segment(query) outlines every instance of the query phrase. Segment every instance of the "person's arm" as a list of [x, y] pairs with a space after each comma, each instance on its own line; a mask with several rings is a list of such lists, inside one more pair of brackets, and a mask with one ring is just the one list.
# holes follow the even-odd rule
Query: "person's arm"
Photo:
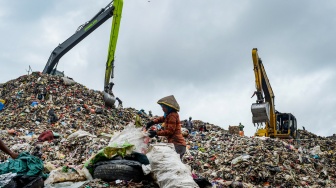
[[18, 154], [14, 152], [13, 152], [6, 146], [2, 140], [0, 140], [0, 149], [4, 152], [9, 155], [14, 159], [16, 159], [18, 156]]
[[162, 115], [161, 117], [155, 118], [155, 119], [151, 121], [146, 123], [146, 127], [145, 130], [147, 130], [152, 126], [156, 124], [163, 123], [165, 119]]
[[161, 117], [159, 117], [153, 120], [154, 124], [156, 124], [163, 123], [165, 119], [162, 115]]

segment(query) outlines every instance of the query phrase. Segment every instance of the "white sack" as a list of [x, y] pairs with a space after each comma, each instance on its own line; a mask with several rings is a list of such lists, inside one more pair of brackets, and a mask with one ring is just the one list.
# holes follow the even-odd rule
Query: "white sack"
[[159, 186], [161, 188], [184, 188], [188, 187], [193, 188], [200, 188], [195, 182], [192, 177], [191, 171], [186, 165], [181, 162], [180, 157], [176, 152], [173, 144], [159, 143], [161, 144], [154, 144], [150, 145], [147, 155], [151, 165], [151, 173], [153, 178]]
[[136, 128], [134, 124], [130, 124], [126, 126], [122, 132], [116, 133], [114, 134], [109, 143], [108, 146], [114, 146], [116, 145], [121, 147], [125, 142], [127, 142], [131, 144], [135, 147], [134, 151], [141, 153], [145, 153], [147, 150], [147, 143], [146, 139], [149, 137], [144, 133], [142, 132], [142, 128]]

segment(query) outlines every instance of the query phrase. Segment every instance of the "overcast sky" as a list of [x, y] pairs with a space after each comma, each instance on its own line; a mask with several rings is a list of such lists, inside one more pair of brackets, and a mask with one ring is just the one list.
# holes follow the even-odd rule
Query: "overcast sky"
[[[227, 129], [229, 125], [236, 125], [240, 122], [245, 125], [245, 134], [251, 136], [256, 130], [252, 123], [251, 105], [257, 98], [250, 98], [255, 90], [255, 82], [251, 52], [253, 48], [258, 48], [259, 55], [262, 59], [275, 95], [276, 109], [281, 112], [289, 112], [296, 116], [299, 128], [305, 126], [307, 130], [322, 136], [329, 136], [336, 132], [336, 83], [336, 52], [336, 1], [314, 1], [310, 0], [280, 1], [259, 0], [253, 1], [203, 0], [124, 0], [124, 5], [116, 53], [115, 63], [114, 94], [123, 100], [124, 107], [149, 110], [158, 115], [163, 113], [156, 101], [161, 98], [173, 94], [181, 106], [180, 116], [182, 120], [191, 116], [195, 119], [215, 124]], [[109, 0], [50, 0], [10, 1], [0, 0], [0, 57], [1, 69], [0, 84], [25, 74], [29, 64], [34, 71], [42, 71], [53, 49], [73, 34], [80, 25], [89, 20], [102, 8], [108, 4]], [[58, 69], [64, 71], [66, 75], [91, 89], [103, 90], [105, 67], [112, 19], [111, 18], [60, 59]]]

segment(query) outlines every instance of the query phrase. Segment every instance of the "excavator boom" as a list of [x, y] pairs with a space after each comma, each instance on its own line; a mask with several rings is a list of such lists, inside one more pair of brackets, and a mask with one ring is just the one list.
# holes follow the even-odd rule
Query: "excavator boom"
[[[106, 7], [102, 9], [92, 18], [87, 22], [78, 27], [78, 28], [74, 34], [62, 43], [57, 46], [53, 51], [50, 56], [44, 69], [43, 68], [43, 73], [48, 74], [58, 74], [61, 72], [56, 70], [57, 65], [61, 57], [64, 55], [75, 46], [101, 25], [107, 20], [113, 16], [112, 25], [110, 36], [110, 40], [107, 59], [105, 72], [104, 87], [104, 101], [107, 106], [114, 106], [115, 100], [114, 96], [112, 92], [113, 83], [110, 83], [110, 78], [113, 78], [114, 58], [118, 36], [121, 17], [122, 10], [123, 6], [123, 0], [112, 0]], [[63, 76], [65, 74], [60, 74]]]
[[123, 4], [123, 0], [115, 0], [114, 3], [114, 7], [112, 25], [110, 35], [110, 40], [106, 65], [105, 78], [104, 87], [107, 87], [110, 82], [110, 78], [114, 78], [113, 72], [115, 55], [116, 48], [119, 31], [120, 24], [122, 12]]
[[112, 25], [110, 35], [110, 39], [107, 58], [105, 74], [104, 87], [104, 95], [103, 97], [106, 105], [109, 106], [114, 107], [115, 100], [116, 100], [113, 94], [112, 89], [112, 88], [114, 84], [113, 82], [110, 82], [110, 78], [114, 78], [114, 71], [113, 73], [114, 68], [114, 64], [115, 54], [118, 36], [119, 32], [119, 28], [120, 24], [123, 5], [123, 0], [114, 0], [114, 7]]
[[85, 23], [79, 26], [75, 33], [62, 43], [57, 46], [52, 52], [43, 71], [43, 73], [48, 74], [52, 74], [56, 65], [58, 64], [60, 58], [64, 55], [80, 42], [107, 20], [112, 17], [114, 9], [113, 3], [111, 2], [104, 8], [99, 11], [95, 16]]
[[267, 126], [272, 129], [274, 128], [275, 122], [274, 96], [274, 94], [266, 73], [265, 69], [262, 62], [261, 58], [259, 58], [257, 47], [252, 50], [252, 56], [255, 76], [256, 90], [255, 94], [257, 95], [257, 99], [256, 103], [252, 104], [251, 109], [253, 116], [253, 123], [259, 123], [266, 122]]

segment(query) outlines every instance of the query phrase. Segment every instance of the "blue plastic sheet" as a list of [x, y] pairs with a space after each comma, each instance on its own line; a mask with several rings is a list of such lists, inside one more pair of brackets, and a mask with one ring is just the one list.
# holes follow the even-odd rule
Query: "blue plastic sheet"
[[4, 106], [4, 104], [0, 102], [0, 111], [3, 110]]
[[33, 107], [38, 105], [38, 102], [34, 101], [35, 102], [32, 102], [31, 106], [33, 106]]

